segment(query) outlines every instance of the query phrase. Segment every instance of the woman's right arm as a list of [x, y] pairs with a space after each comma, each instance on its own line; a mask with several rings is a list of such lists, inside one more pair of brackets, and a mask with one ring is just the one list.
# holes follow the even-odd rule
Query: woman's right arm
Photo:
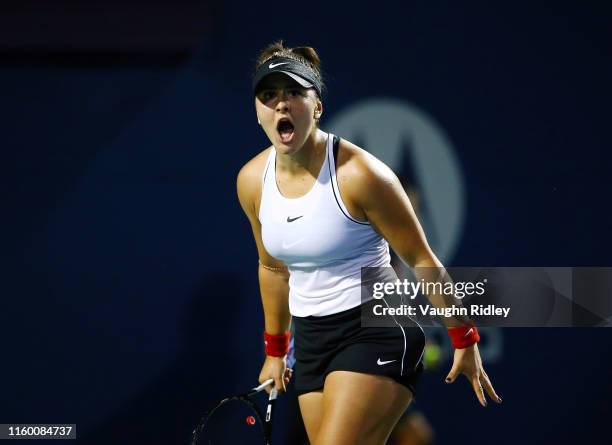
[[[265, 332], [271, 335], [281, 335], [289, 330], [291, 318], [288, 303], [289, 286], [288, 284], [289, 274], [283, 262], [274, 258], [268, 254], [263, 245], [261, 234], [261, 225], [257, 216], [257, 210], [260, 199], [261, 183], [261, 168], [257, 168], [257, 158], [243, 167], [237, 177], [237, 190], [240, 203], [251, 225], [259, 256], [258, 275], [265, 321]], [[267, 356], [259, 377], [260, 383], [270, 378], [274, 379], [276, 388], [283, 391], [290, 377], [291, 371], [286, 370], [286, 357], [279, 357]]]

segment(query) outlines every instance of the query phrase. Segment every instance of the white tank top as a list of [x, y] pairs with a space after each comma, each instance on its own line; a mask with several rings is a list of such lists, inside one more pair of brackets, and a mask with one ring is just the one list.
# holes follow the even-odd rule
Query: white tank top
[[356, 220], [351, 217], [340, 196], [336, 179], [333, 144], [334, 137], [330, 132], [326, 146], [326, 158], [321, 168], [317, 179], [310, 191], [301, 197], [293, 199], [284, 197], [279, 191], [276, 180], [276, 149], [272, 147], [263, 174], [259, 220], [261, 224], [263, 244], [270, 255], [284, 262], [289, 270], [289, 307], [292, 315], [301, 317], [329, 315], [356, 307], [361, 304], [361, 290], [360, 283], [362, 267], [381, 267], [390, 265], [389, 247], [387, 241], [374, 231], [369, 223]]

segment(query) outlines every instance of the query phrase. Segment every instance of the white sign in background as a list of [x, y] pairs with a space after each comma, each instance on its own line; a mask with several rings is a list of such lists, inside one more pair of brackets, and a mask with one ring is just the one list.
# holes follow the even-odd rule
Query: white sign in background
[[[371, 98], [354, 103], [334, 114], [326, 126], [331, 132], [350, 141], [354, 141], [387, 164], [396, 174], [400, 175], [404, 158], [408, 157], [413, 167], [415, 185], [422, 199], [427, 205], [429, 213], [427, 218], [421, 217], [420, 221], [428, 237], [430, 245], [443, 264], [447, 264], [452, 258], [459, 243], [465, 220], [466, 203], [464, 177], [453, 145], [441, 126], [433, 118], [413, 104], [395, 99], [385, 98]], [[488, 338], [485, 347], [481, 349], [482, 358], [490, 363], [500, 362], [503, 352], [503, 340], [501, 331], [497, 328], [484, 328], [481, 333]], [[436, 329], [427, 332], [429, 337], [442, 347], [440, 362], [448, 362], [452, 357], [452, 349], [446, 334]]]
[[428, 218], [421, 218], [421, 223], [438, 258], [445, 264], [451, 260], [459, 243], [465, 219], [465, 188], [463, 175], [454, 147], [442, 128], [433, 118], [413, 104], [395, 99], [381, 98], [371, 98], [354, 103], [336, 113], [327, 124], [331, 132], [350, 141], [357, 141], [365, 149], [383, 161], [399, 175], [403, 161], [407, 156], [413, 166], [415, 185], [428, 210]]

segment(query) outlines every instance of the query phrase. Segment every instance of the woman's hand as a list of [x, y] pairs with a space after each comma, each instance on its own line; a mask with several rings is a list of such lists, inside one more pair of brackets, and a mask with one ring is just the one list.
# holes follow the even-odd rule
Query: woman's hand
[[454, 355], [454, 361], [451, 369], [446, 379], [446, 383], [453, 383], [459, 374], [464, 374], [470, 382], [477, 397], [483, 407], [487, 407], [487, 402], [485, 396], [483, 386], [490, 398], [498, 403], [503, 401], [496, 393], [487, 374], [484, 370], [477, 344], [474, 345], [464, 349], [456, 349]]
[[[280, 392], [286, 392], [286, 386], [289, 382], [293, 374], [293, 370], [286, 367], [286, 357], [279, 357], [267, 356], [261, 370], [259, 377], [259, 382], [262, 383], [269, 379], [274, 379], [274, 387]], [[271, 390], [273, 386], [269, 385], [265, 388], [268, 394]]]

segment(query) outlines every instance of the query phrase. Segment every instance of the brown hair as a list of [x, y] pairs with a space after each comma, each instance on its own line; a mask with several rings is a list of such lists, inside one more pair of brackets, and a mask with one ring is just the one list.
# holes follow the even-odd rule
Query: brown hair
[[278, 40], [267, 46], [267, 47], [260, 51], [255, 64], [255, 72], [262, 64], [275, 57], [283, 57], [296, 60], [310, 67], [321, 82], [322, 92], [326, 91], [321, 70], [321, 61], [315, 49], [311, 47], [285, 47], [282, 40]]

